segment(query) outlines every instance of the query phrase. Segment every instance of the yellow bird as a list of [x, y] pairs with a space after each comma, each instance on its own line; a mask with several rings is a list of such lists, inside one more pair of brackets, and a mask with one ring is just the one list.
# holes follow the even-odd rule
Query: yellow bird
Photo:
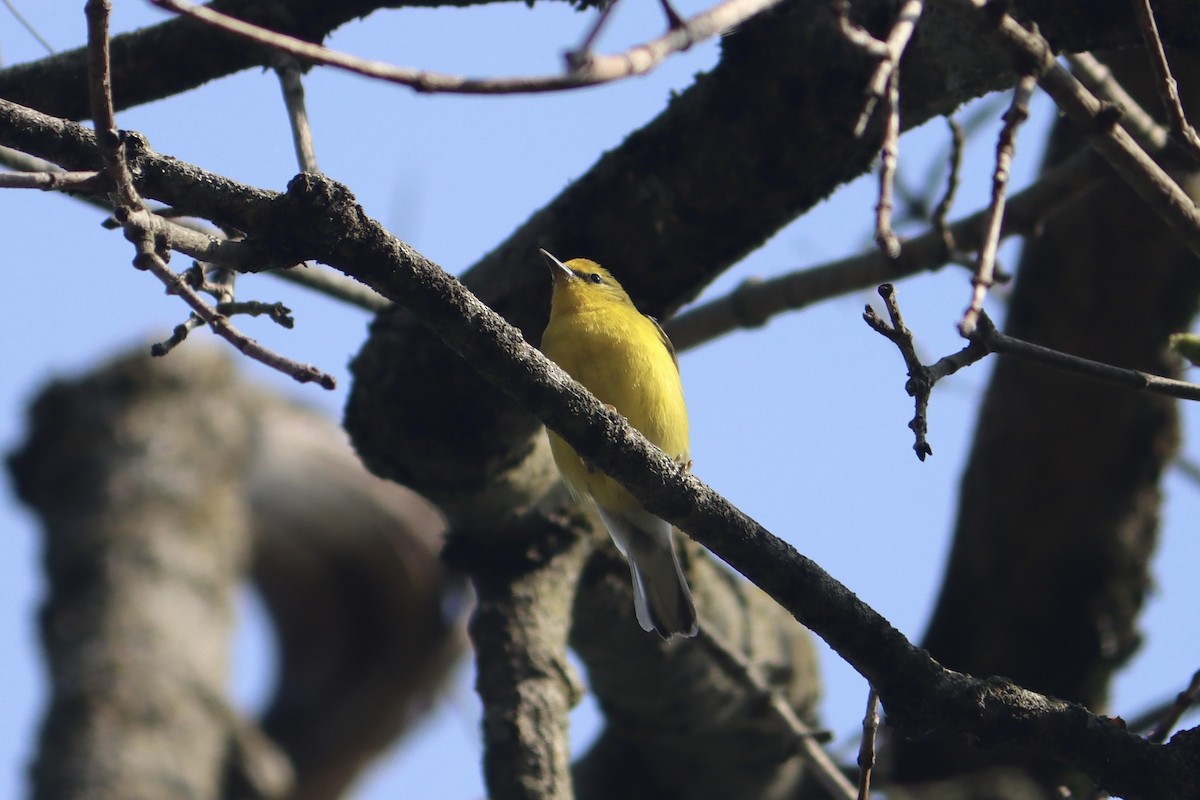
[[[580, 258], [563, 263], [544, 250], [540, 251], [550, 264], [554, 281], [550, 318], [540, 345], [544, 354], [608, 405], [614, 408], [650, 441], [681, 465], [689, 462], [688, 418], [674, 349], [655, 320], [639, 312], [626, 292], [608, 271], [592, 261]], [[592, 497], [616, 545], [628, 561], [632, 573], [636, 617], [643, 630], [657, 632], [661, 637], [694, 636], [698, 631], [696, 610], [673, 543], [671, 525], [646, 510], [625, 488], [581, 458], [574, 449], [554, 433], [549, 433], [552, 454], [566, 484], [575, 494]]]

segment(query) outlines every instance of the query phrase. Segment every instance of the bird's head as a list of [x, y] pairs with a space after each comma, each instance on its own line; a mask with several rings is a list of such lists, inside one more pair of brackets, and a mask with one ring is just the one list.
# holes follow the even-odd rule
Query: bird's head
[[542, 248], [541, 252], [550, 267], [553, 277], [553, 301], [555, 305], [575, 306], [612, 303], [633, 307], [633, 302], [620, 284], [609, 271], [590, 259], [578, 258], [563, 262]]

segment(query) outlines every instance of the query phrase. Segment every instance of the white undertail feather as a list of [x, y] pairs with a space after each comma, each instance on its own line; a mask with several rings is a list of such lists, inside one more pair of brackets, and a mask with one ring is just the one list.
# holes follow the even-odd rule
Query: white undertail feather
[[617, 514], [598, 506], [601, 518], [617, 546], [629, 563], [633, 581], [636, 618], [645, 631], [654, 631], [664, 638], [676, 636], [692, 637], [698, 632], [698, 622], [693, 600], [673, 543], [671, 525], [641, 508], [634, 508]]

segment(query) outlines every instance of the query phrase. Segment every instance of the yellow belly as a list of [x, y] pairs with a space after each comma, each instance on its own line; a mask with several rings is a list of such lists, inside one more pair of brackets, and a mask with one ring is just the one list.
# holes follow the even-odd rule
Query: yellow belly
[[[678, 462], [685, 463], [689, 456], [687, 413], [677, 366], [669, 350], [658, 342], [659, 334], [654, 323], [636, 311], [617, 319], [606, 314], [603, 323], [594, 315], [582, 312], [558, 319], [548, 328], [542, 342], [543, 352], [605, 403], [612, 406], [649, 440]], [[550, 441], [553, 455], [566, 483], [577, 493], [589, 495], [605, 508], [620, 511], [638, 504], [625, 490], [601, 472], [588, 469], [573, 449], [557, 435], [550, 433]]]

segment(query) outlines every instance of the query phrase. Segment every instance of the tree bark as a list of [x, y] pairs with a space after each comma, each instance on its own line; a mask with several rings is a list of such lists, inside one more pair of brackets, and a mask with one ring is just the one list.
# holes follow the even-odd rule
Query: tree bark
[[41, 612], [41, 634], [50, 667], [52, 695], [32, 773], [34, 796], [43, 800], [75, 799], [220, 798], [230, 780], [257, 787], [265, 797], [281, 797], [291, 782], [284, 760], [270, 746], [237, 756], [243, 723], [225, 699], [236, 586], [248, 560], [247, 512], [238, 481], [247, 460], [251, 417], [226, 399], [234, 378], [229, 361], [197, 349], [182, 357], [151, 365], [145, 355], [117, 361], [84, 380], [52, 384], [33, 406], [29, 438], [9, 462], [19, 493], [44, 519], [48, 596]]
[[[1152, 580], [1149, 568], [1159, 526], [1160, 478], [1179, 448], [1177, 402], [1159, 395], [1113, 388], [1003, 357], [997, 362], [978, 420], [974, 443], [962, 486], [953, 548], [946, 578], [923, 645], [946, 666], [980, 676], [1003, 675], [1028, 688], [1103, 711], [1113, 673], [1138, 649], [1137, 617]], [[1171, 377], [1179, 371], [1180, 360], [1167, 351], [1168, 335], [1187, 329], [1200, 297], [1200, 263], [1124, 184], [1112, 183], [1050, 219], [1042, 235], [1029, 240], [1021, 260], [1004, 327], [1008, 334], [1094, 360]], [[1019, 765], [1041, 779], [1047, 792], [1065, 779], [1058, 769], [1035, 754], [979, 750], [943, 738], [897, 745], [896, 777], [903, 781], [939, 779], [998, 764]], [[1120, 81], [1150, 110], [1161, 116], [1146, 54], [1140, 50], [1110, 57]], [[1195, 58], [1176, 57], [1173, 64], [1188, 102], [1200, 101], [1200, 69]], [[1077, 150], [1081, 139], [1060, 120], [1054, 132], [1046, 164], [1056, 164]]]
[[[340, 797], [375, 757], [413, 726], [435, 702], [464, 647], [465, 585], [438, 561], [444, 524], [431, 507], [408, 490], [365, 473], [336, 424], [238, 378], [228, 354], [195, 344], [153, 361], [143, 351], [121, 358], [80, 379], [55, 382], [33, 405], [28, 440], [9, 459], [20, 496], [44, 521], [48, 595], [42, 615], [42, 634], [51, 672], [52, 696], [33, 769], [36, 798], [279, 798], [330, 800]], [[229, 706], [226, 683], [233, 629], [233, 601], [250, 566], [279, 638], [279, 674], [260, 729]]]

